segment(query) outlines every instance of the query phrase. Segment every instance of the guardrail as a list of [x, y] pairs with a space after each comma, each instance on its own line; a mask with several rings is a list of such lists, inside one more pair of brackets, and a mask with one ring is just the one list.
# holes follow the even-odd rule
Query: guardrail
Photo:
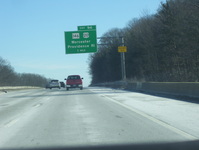
[[165, 94], [173, 95], [182, 96], [194, 97], [199, 98], [199, 82], [135, 82], [121, 81], [117, 81], [115, 82], [111, 82], [96, 84], [90, 86], [99, 86], [115, 88], [124, 89], [134, 91], [145, 92]]

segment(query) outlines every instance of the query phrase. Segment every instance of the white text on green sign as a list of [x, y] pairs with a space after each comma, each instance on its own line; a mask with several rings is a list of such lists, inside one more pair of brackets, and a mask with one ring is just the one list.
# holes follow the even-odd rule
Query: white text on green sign
[[97, 47], [96, 32], [95, 30], [87, 31], [81, 30], [79, 31], [75, 31], [65, 32], [65, 42], [66, 54], [79, 53], [88, 53], [95, 52], [97, 51]]
[[78, 31], [83, 30], [96, 30], [96, 25], [90, 25], [86, 26], [78, 26]]

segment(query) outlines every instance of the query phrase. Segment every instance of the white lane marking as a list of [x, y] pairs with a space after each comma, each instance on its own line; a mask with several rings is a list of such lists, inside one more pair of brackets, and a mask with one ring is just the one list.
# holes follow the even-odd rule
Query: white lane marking
[[8, 127], [7, 128], [12, 126], [13, 125], [17, 122], [18, 122], [19, 119], [14, 119], [10, 121], [5, 124], [4, 127]]
[[122, 103], [112, 99], [113, 98], [106, 97], [108, 96], [102, 95], [107, 98], [113, 102], [118, 104], [138, 114], [158, 124], [178, 134], [190, 140], [198, 140], [199, 138], [196, 137], [192, 135], [181, 130], [170, 125], [155, 118], [147, 114], [135, 109], [128, 106], [124, 104], [122, 104]]
[[43, 104], [41, 103], [37, 104], [36, 104], [32, 107], [36, 108], [41, 106]]

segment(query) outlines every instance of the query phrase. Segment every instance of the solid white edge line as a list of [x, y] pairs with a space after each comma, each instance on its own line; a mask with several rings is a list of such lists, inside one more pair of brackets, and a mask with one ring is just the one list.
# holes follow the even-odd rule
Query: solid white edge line
[[[170, 125], [155, 118], [147, 114], [135, 109], [128, 106], [119, 102], [118, 101], [104, 95], [103, 95], [106, 99], [107, 98], [113, 102], [118, 104], [138, 114], [158, 124], [178, 134], [190, 140], [198, 140], [199, 138], [196, 137], [190, 134], [185, 132]], [[99, 94], [101, 95], [103, 94]]]

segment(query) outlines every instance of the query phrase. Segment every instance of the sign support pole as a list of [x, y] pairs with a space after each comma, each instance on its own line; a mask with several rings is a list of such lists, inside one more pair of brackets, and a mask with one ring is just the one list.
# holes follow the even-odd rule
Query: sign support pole
[[[126, 79], [126, 74], [125, 59], [125, 53], [127, 50], [126, 51], [126, 46], [123, 45], [125, 45], [124, 42], [124, 37], [122, 36], [123, 37], [119, 37], [120, 38], [121, 40], [121, 46], [118, 47], [118, 52], [120, 52], [121, 60], [121, 72], [122, 78], [121, 78], [124, 82]], [[110, 38], [118, 38], [118, 37], [102, 37], [98, 37], [98, 39], [100, 39], [105, 38], [103, 39]], [[100, 44], [103, 45], [108, 45], [106, 44]]]
[[[126, 73], [125, 60], [125, 53], [123, 52], [121, 52], [121, 66], [122, 76], [122, 80], [124, 80], [125, 82], [126, 78]], [[121, 37], [122, 42], [122, 46], [124, 46], [124, 37]]]

